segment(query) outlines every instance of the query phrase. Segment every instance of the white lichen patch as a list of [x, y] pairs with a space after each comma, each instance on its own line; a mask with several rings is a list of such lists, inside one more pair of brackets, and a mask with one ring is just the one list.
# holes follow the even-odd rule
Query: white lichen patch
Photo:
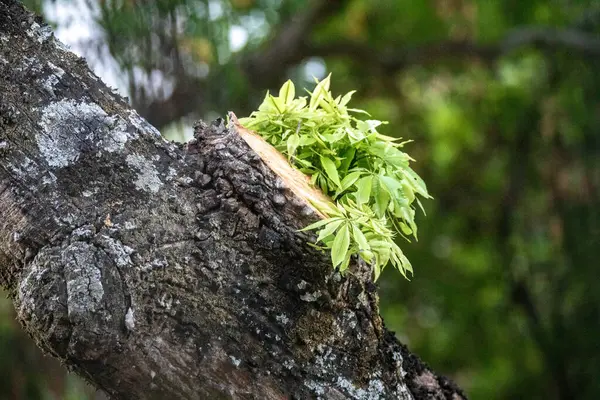
[[113, 260], [118, 267], [123, 267], [127, 266], [132, 265], [132, 262], [130, 256], [135, 250], [130, 247], [125, 245], [119, 241], [103, 234], [100, 238], [100, 242], [106, 253], [110, 255]]
[[160, 132], [156, 128], [150, 124], [144, 119], [135, 111], [131, 110], [128, 118], [129, 122], [139, 131], [143, 133], [149, 133], [156, 136], [161, 136]]
[[39, 173], [39, 169], [36, 163], [29, 158], [25, 156], [18, 165], [10, 164], [9, 165], [13, 173], [20, 177], [28, 177], [37, 176]]
[[79, 135], [84, 133], [89, 129], [85, 124], [89, 121], [103, 120], [107, 115], [98, 105], [91, 103], [77, 103], [72, 100], [61, 100], [45, 107], [42, 111], [40, 123], [43, 131], [36, 135], [39, 150], [51, 167], [65, 167], [76, 161], [80, 154], [81, 143], [83, 138]]
[[56, 175], [49, 171], [47, 171], [47, 175], [46, 173], [42, 178], [42, 183], [45, 185], [51, 185], [55, 183], [56, 183], [57, 179]]
[[174, 168], [170, 167], [169, 166], [166, 179], [169, 181], [171, 180], [176, 176], [177, 172]]
[[[36, 136], [39, 150], [51, 167], [65, 167], [75, 162], [78, 158], [83, 147], [87, 142], [87, 148], [91, 144], [109, 152], [114, 152], [122, 150], [127, 142], [138, 137], [135, 132], [130, 133], [126, 122], [120, 116], [109, 116], [101, 107], [94, 103], [78, 102], [71, 100], [62, 100], [50, 104], [42, 109], [40, 123], [42, 130]], [[57, 75], [51, 75], [45, 85], [53, 94], [54, 86], [57, 82]]]
[[135, 187], [139, 190], [152, 192], [153, 193], [157, 193], [163, 185], [163, 182], [159, 179], [159, 174], [153, 163], [141, 155], [131, 154], [126, 157], [127, 164], [132, 168], [138, 170], [137, 178], [134, 182]]
[[56, 97], [56, 95], [54, 91], [55, 86], [60, 82], [59, 78], [55, 75], [51, 73], [42, 83], [41, 81], [41, 85], [44, 89], [47, 92], [54, 97]]
[[65, 73], [63, 69], [57, 66], [50, 62], [46, 63], [52, 72], [49, 76], [47, 76], [41, 83], [41, 85], [47, 92], [53, 96], [56, 96], [54, 90], [56, 86], [60, 81], [60, 80]]
[[383, 382], [379, 379], [371, 379], [367, 387], [365, 388], [359, 388], [355, 386], [352, 382], [345, 378], [341, 376], [337, 378], [336, 385], [341, 389], [350, 394], [354, 399], [367, 400], [377, 400], [385, 398], [385, 386]]
[[129, 221], [125, 221], [124, 224], [124, 229], [128, 230], [132, 230], [138, 227], [137, 226], [135, 223], [136, 222]]
[[108, 123], [111, 128], [110, 135], [106, 135], [100, 142], [101, 147], [105, 150], [111, 153], [124, 149], [126, 143], [130, 140], [138, 137], [137, 133], [129, 133], [127, 130], [127, 126], [124, 120], [117, 116], [107, 118]]
[[125, 324], [126, 328], [130, 331], [133, 331], [135, 327], [135, 323], [134, 312], [132, 308], [128, 308], [128, 310], [125, 316]]
[[55, 75], [59, 78], [62, 78], [65, 73], [65, 71], [61, 68], [50, 62], [47, 62], [48, 65], [52, 71], [54, 75]]
[[47, 266], [38, 264], [34, 261], [30, 266], [28, 271], [20, 281], [17, 293], [17, 297], [18, 303], [17, 312], [22, 315], [29, 315], [34, 323], [35, 321], [36, 305], [34, 301], [35, 295], [35, 291], [39, 286], [38, 282], [42, 279], [42, 277], [50, 271]]
[[309, 380], [304, 383], [307, 387], [313, 391], [317, 396], [323, 396], [325, 393], [325, 389], [324, 385], [311, 380]]
[[92, 245], [82, 242], [75, 242], [66, 248], [63, 254], [62, 260], [64, 267], [67, 290], [67, 301], [68, 315], [71, 321], [78, 319], [79, 317], [88, 313], [96, 311], [101, 302], [104, 295], [104, 291], [101, 279], [101, 273], [100, 269], [96, 264], [95, 254], [96, 252]]
[[321, 298], [321, 290], [320, 292], [319, 290], [312, 293], [307, 292], [307, 293], [302, 294], [300, 297], [300, 299], [306, 302], [312, 302], [316, 301], [320, 296]]
[[39, 42], [37, 43], [43, 43], [47, 40], [52, 37], [52, 29], [47, 25], [41, 26], [35, 21], [31, 26], [26, 32], [29, 37], [34, 38]]
[[308, 284], [306, 281], [302, 280], [297, 284], [297, 287], [302, 290], [306, 288]]
[[288, 317], [284, 314], [280, 314], [275, 317], [278, 322], [284, 324], [284, 325], [286, 324], [290, 321]]

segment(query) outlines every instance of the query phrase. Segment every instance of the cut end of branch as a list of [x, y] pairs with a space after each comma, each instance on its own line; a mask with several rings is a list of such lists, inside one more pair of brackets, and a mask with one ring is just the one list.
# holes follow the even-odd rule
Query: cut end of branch
[[255, 132], [248, 129], [241, 125], [233, 112], [229, 112], [230, 123], [234, 126], [242, 138], [258, 155], [263, 161], [275, 174], [281, 178], [284, 183], [296, 196], [305, 201], [307, 205], [313, 209], [316, 214], [323, 218], [328, 218], [312, 204], [312, 201], [326, 203], [330, 203], [333, 201], [320, 190], [313, 187], [310, 183], [309, 177], [291, 166], [285, 156]]

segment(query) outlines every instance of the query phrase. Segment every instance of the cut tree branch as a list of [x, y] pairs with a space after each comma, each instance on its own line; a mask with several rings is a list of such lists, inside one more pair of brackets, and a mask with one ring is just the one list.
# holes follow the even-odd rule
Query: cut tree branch
[[306, 245], [313, 238], [297, 231], [318, 216], [248, 145], [234, 126], [196, 124], [194, 140], [185, 146], [170, 143], [88, 70], [85, 61], [72, 54], [53, 38], [51, 30], [14, 0], [0, 0], [0, 283], [12, 296], [19, 320], [39, 346], [116, 399], [270, 399], [293, 398], [360, 399], [462, 399], [466, 396], [451, 382], [433, 372], [387, 331], [379, 314], [377, 293], [368, 266], [355, 261], [344, 277], [332, 270], [328, 256]]

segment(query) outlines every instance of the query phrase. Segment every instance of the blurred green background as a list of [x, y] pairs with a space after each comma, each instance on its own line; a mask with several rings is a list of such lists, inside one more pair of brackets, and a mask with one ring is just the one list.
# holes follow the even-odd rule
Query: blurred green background
[[[191, 123], [198, 118], [212, 119], [231, 110], [244, 117], [257, 106], [267, 89], [275, 89], [290, 77], [299, 86], [312, 87], [312, 75], [321, 78], [331, 71], [333, 94], [357, 89], [353, 105], [389, 122], [381, 133], [415, 140], [405, 148], [417, 161], [414, 165], [436, 199], [425, 202], [427, 217], [419, 215], [419, 243], [402, 244], [416, 271], [411, 283], [389, 268], [380, 279], [382, 312], [388, 327], [436, 371], [454, 378], [473, 399], [600, 399], [600, 304], [598, 248], [600, 236], [600, 3], [596, 0], [324, 0], [320, 1], [280, 0], [27, 0], [25, 4], [41, 13], [57, 30], [58, 36], [87, 58], [93, 69], [128, 98], [134, 107], [169, 138], [184, 141], [191, 135]], [[98, 399], [103, 397], [52, 361], [42, 357], [15, 322], [12, 307], [3, 297], [0, 303], [0, 399]]]

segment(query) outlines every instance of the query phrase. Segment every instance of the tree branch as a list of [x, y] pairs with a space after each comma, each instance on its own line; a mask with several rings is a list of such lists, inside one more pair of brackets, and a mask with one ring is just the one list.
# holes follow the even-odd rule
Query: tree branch
[[235, 127], [226, 128], [221, 120], [210, 126], [200, 123], [195, 127], [195, 139], [186, 146], [170, 143], [88, 70], [86, 63], [62, 47], [43, 24], [14, 0], [0, 0], [0, 216], [0, 284], [10, 292], [20, 321], [39, 346], [116, 399], [185, 399], [208, 398], [257, 399], [306, 398], [349, 399], [460, 399], [465, 397], [453, 383], [435, 374], [386, 330], [379, 314], [376, 288], [365, 265], [356, 261], [344, 277], [332, 271], [328, 256], [306, 245], [311, 238], [297, 230], [317, 217], [310, 208], [247, 144]]
[[[563, 30], [539, 27], [526, 27], [513, 30], [503, 39], [495, 43], [485, 44], [468, 41], [443, 41], [413, 46], [390, 46], [382, 50], [375, 49], [365, 44], [349, 41], [342, 41], [324, 44], [309, 43], [306, 36], [297, 37], [297, 42], [288, 42], [288, 53], [283, 64], [275, 62], [268, 62], [268, 58], [261, 58], [266, 52], [258, 53], [253, 68], [246, 70], [253, 81], [263, 83], [262, 77], [278, 77], [282, 68], [299, 63], [308, 57], [345, 57], [363, 64], [375, 66], [388, 73], [395, 72], [416, 65], [433, 65], [449, 59], [476, 59], [489, 64], [508, 54], [521, 48], [530, 47], [545, 49], [570, 51], [588, 57], [600, 57], [600, 37], [575, 30]], [[271, 45], [275, 49], [279, 48], [278, 42]], [[260, 71], [259, 75], [254, 73]]]
[[248, 55], [240, 61], [241, 68], [246, 74], [250, 83], [256, 86], [271, 88], [277, 86], [281, 83], [288, 68], [310, 56], [309, 46], [310, 36], [315, 27], [327, 18], [344, 7], [349, 2], [346, 0], [313, 0], [305, 12], [296, 16], [290, 21], [284, 21], [274, 32], [271, 40], [266, 43], [261, 50]]

